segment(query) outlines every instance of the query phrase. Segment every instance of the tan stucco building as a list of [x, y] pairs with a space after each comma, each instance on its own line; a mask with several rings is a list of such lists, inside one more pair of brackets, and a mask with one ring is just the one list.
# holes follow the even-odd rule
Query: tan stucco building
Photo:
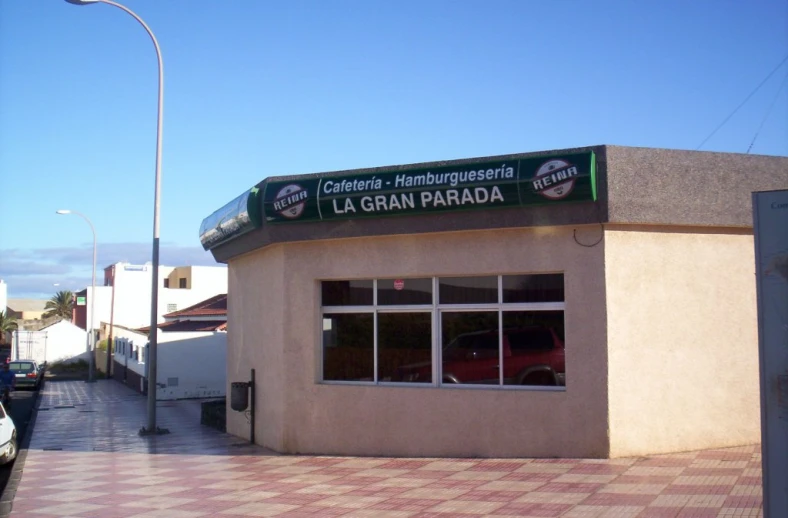
[[37, 320], [42, 318], [43, 314], [47, 311], [45, 307], [47, 302], [46, 300], [34, 299], [8, 299], [7, 307], [3, 308], [9, 317], [21, 320]]
[[[229, 267], [227, 382], [248, 381], [252, 367], [256, 372], [255, 442], [280, 452], [343, 455], [523, 457], [618, 457], [741, 445], [760, 442], [758, 352], [750, 192], [788, 187], [788, 158], [607, 146], [268, 179], [235, 201], [203, 222], [203, 245]], [[250, 427], [244, 414], [228, 410], [227, 431], [248, 438]]]

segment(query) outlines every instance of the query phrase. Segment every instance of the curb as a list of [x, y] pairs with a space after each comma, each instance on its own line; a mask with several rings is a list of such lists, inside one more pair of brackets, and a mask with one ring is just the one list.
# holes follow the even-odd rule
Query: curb
[[37, 417], [41, 398], [41, 389], [36, 394], [36, 399], [33, 405], [30, 421], [28, 423], [24, 436], [19, 444], [19, 450], [5, 488], [0, 497], [0, 518], [5, 518], [9, 516], [13, 507], [13, 501], [22, 476], [30, 442]]

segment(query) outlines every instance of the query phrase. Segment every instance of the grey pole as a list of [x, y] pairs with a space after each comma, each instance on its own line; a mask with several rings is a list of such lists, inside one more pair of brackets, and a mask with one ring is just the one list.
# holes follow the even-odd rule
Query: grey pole
[[[148, 385], [147, 405], [148, 421], [147, 426], [140, 430], [141, 434], [150, 434], [157, 433], [156, 418], [157, 334], [159, 267], [159, 255], [161, 164], [163, 121], [163, 88], [164, 84], [163, 61], [158, 41], [149, 27], [138, 15], [128, 8], [111, 0], [65, 0], [76, 5], [84, 5], [96, 3], [102, 3], [114, 6], [124, 11], [134, 18], [145, 30], [151, 39], [156, 52], [158, 63], [158, 104], [155, 181], [152, 257], [151, 319], [149, 332]], [[166, 434], [166, 429], [160, 431]]]
[[89, 355], [89, 361], [88, 382], [94, 382], [95, 356], [95, 334], [94, 330], [95, 324], [95, 313], [96, 285], [95, 281], [96, 277], [97, 249], [97, 242], [95, 229], [90, 219], [82, 213], [71, 210], [58, 210], [56, 214], [73, 214], [79, 216], [85, 220], [90, 227], [93, 237], [92, 279], [90, 301], [91, 310], [90, 325], [86, 326], [89, 334], [87, 348]]
[[788, 515], [788, 396], [788, 355], [786, 349], [786, 339], [788, 335], [788, 272], [785, 268], [788, 264], [788, 233], [785, 228], [788, 221], [788, 189], [763, 192], [753, 192], [752, 196], [758, 326], [761, 410], [761, 438], [763, 518], [782, 518]]

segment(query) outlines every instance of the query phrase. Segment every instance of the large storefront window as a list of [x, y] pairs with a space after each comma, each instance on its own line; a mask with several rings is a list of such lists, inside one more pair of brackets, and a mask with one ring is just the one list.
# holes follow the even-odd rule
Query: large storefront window
[[426, 384], [434, 386], [521, 386], [564, 387], [566, 382], [564, 336], [564, 289], [563, 274], [549, 274], [330, 281], [322, 281], [322, 380], [326, 382], [353, 382], [369, 384]]

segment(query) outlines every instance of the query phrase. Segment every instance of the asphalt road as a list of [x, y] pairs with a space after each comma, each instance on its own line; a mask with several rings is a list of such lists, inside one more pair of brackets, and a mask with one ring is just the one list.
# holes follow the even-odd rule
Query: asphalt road
[[[25, 435], [29, 421], [32, 415], [32, 411], [36, 400], [37, 392], [29, 389], [19, 390], [12, 393], [12, 403], [7, 410], [13, 420], [17, 430], [18, 443], [21, 448], [22, 439]], [[0, 466], [0, 495], [4, 491], [12, 470], [13, 462], [4, 466]]]

